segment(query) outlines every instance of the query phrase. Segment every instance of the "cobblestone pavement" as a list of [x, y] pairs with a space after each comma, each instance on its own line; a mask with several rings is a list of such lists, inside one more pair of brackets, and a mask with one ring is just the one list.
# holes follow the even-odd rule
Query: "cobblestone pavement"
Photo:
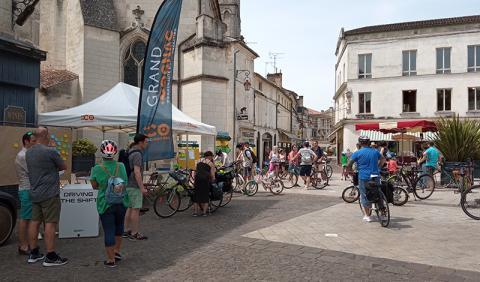
[[[256, 232], [281, 226], [290, 222], [303, 221], [304, 217], [317, 216], [318, 212], [331, 210], [342, 204], [338, 194], [329, 190], [337, 191], [345, 184], [336, 182], [323, 191], [304, 191], [297, 189], [286, 191], [285, 195], [277, 196], [262, 192], [251, 198], [236, 196], [230, 205], [217, 211], [213, 216], [205, 218], [193, 218], [187, 213], [178, 214], [169, 219], [159, 219], [152, 212], [142, 217], [142, 226], [149, 240], [144, 242], [125, 242], [123, 252], [126, 258], [116, 269], [105, 269], [102, 264], [104, 257], [102, 237], [83, 239], [63, 239], [57, 241], [60, 253], [72, 260], [68, 265], [60, 268], [46, 269], [39, 265], [26, 265], [25, 258], [16, 255], [15, 237], [7, 246], [0, 248], [0, 281], [105, 281], [109, 280], [132, 281], [138, 280], [145, 281], [250, 281], [254, 280], [271, 281], [301, 281], [305, 280], [324, 281], [397, 281], [402, 280], [425, 281], [479, 281], [479, 273], [475, 272], [436, 266], [435, 261], [419, 264], [407, 259], [394, 260], [382, 257], [377, 251], [365, 256], [356, 250], [366, 246], [362, 243], [370, 240], [371, 233], [365, 239], [349, 238], [354, 243], [345, 251], [338, 251], [326, 245], [315, 247], [293, 241], [250, 238]], [[323, 222], [325, 217], [319, 214], [319, 220], [311, 221], [320, 226], [338, 226], [334, 219], [350, 218], [349, 206], [330, 216], [332, 220]], [[412, 228], [401, 228], [391, 232], [410, 236]], [[472, 237], [459, 235], [457, 240], [465, 242], [463, 250], [472, 247], [465, 238]], [[322, 238], [326, 235], [313, 232], [303, 235]], [[376, 226], [361, 225], [376, 231], [382, 230]], [[477, 222], [468, 222], [463, 228], [467, 229]], [[358, 218], [351, 218], [352, 226], [356, 225]], [[450, 242], [442, 240], [440, 248]], [[389, 246], [392, 251], [398, 250], [397, 246]], [[438, 226], [442, 226], [443, 222], [437, 221]]]

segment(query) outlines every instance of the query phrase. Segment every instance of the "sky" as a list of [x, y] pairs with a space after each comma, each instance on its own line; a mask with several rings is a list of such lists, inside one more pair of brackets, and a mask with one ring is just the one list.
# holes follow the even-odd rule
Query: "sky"
[[[277, 67], [283, 74], [283, 86], [304, 96], [304, 106], [318, 110], [326, 109], [333, 105], [332, 98], [334, 94], [335, 74], [335, 50], [341, 27], [347, 30], [365, 26], [400, 22], [480, 14], [480, 0], [338, 0], [334, 1], [318, 0], [241, 0], [242, 33], [248, 45], [261, 56], [255, 62], [255, 72], [266, 75], [266, 63], [274, 61], [270, 58], [269, 53], [280, 53]], [[267, 71], [272, 73], [274, 68], [271, 64], [267, 64]]]

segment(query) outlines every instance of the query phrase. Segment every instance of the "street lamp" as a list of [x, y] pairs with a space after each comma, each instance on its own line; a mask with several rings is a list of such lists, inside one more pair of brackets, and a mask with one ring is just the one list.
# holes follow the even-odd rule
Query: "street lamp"
[[238, 79], [239, 74], [241, 73], [245, 73], [245, 79], [243, 83], [245, 91], [247, 92], [250, 91], [252, 85], [250, 81], [249, 74], [250, 76], [250, 71], [246, 70], [237, 70], [236, 72], [236, 76], [235, 80], [238, 82], [242, 83], [242, 81]]

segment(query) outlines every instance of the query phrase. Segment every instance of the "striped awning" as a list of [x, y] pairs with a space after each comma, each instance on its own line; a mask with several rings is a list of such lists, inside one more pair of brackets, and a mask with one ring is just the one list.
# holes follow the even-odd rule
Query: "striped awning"
[[[360, 132], [360, 136], [367, 136], [372, 141], [399, 141], [401, 134], [395, 134], [391, 133], [385, 134], [381, 132], [368, 130], [361, 130]], [[431, 132], [424, 132], [423, 135], [423, 141], [431, 141], [435, 140], [435, 133]], [[414, 136], [416, 139], [416, 141], [422, 141], [420, 137], [421, 133], [419, 132], [412, 132], [408, 133], [405, 133], [405, 135]], [[394, 136], [396, 137], [394, 140]], [[407, 138], [407, 137], [405, 139], [409, 140]]]

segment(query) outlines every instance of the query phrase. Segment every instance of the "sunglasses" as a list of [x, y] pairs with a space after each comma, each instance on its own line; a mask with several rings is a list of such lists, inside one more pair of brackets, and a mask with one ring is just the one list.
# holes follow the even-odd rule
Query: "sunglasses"
[[32, 136], [33, 134], [33, 132], [31, 131], [29, 131], [27, 132], [26, 133], [27, 136]]

